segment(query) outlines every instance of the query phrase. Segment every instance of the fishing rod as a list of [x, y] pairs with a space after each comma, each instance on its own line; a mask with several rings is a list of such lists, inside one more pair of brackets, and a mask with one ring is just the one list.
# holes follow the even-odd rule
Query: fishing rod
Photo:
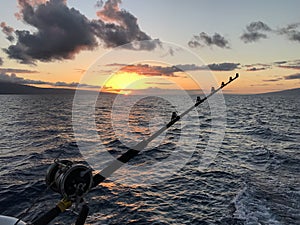
[[[57, 205], [48, 212], [34, 220], [29, 224], [36, 225], [46, 225], [62, 213], [75, 204], [75, 211], [81, 206], [75, 225], [84, 225], [86, 219], [88, 215], [89, 208], [83, 199], [88, 193], [125, 164], [140, 153], [144, 149], [148, 146], [148, 144], [176, 123], [187, 114], [239, 77], [239, 73], [236, 73], [235, 77], [230, 77], [226, 83], [222, 82], [220, 86], [216, 90], [213, 86], [209, 95], [203, 98], [197, 97], [195, 104], [179, 115], [175, 112], [173, 112], [170, 122], [154, 133], [147, 139], [142, 141], [133, 147], [109, 164], [108, 166], [98, 173], [94, 175], [92, 173], [92, 169], [83, 164], [76, 164], [68, 160], [56, 160], [48, 169], [46, 176], [46, 183], [49, 188], [58, 193], [63, 197], [61, 201], [57, 203]], [[13, 224], [17, 225], [20, 220], [19, 220]]]

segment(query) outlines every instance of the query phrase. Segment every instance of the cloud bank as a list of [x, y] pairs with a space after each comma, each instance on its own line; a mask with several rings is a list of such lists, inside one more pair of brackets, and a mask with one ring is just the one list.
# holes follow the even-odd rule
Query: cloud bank
[[286, 61], [282, 62], [279, 64], [278, 65], [279, 68], [290, 69], [300, 70], [300, 60], [293, 60], [291, 61]]
[[[17, 42], [4, 49], [10, 59], [15, 59], [24, 64], [34, 64], [38, 61], [47, 62], [57, 60], [72, 59], [78, 53], [83, 50], [93, 50], [101, 44], [108, 48], [115, 47], [133, 42], [125, 47], [129, 49], [140, 50], [152, 50], [160, 44], [160, 40], [152, 40], [152, 38], [140, 29], [137, 23], [137, 18], [128, 12], [119, 8], [121, 0], [108, 0], [97, 14], [100, 18], [96, 20], [90, 20], [77, 10], [73, 8], [68, 7], [65, 0], [51, 0], [47, 1], [39, 0], [18, 0], [20, 11], [17, 16], [23, 21], [37, 30], [33, 32], [26, 30], [15, 30], [7, 26], [4, 22], [1, 24], [2, 30], [10, 41], [14, 42], [14, 34]], [[139, 41], [145, 41], [147, 42], [137, 43]]]
[[289, 76], [284, 76], [285, 79], [288, 80], [300, 79], [300, 73], [296, 73], [298, 74], [287, 75]]
[[100, 88], [102, 87], [93, 85], [85, 84], [80, 84], [76, 82], [69, 83], [63, 82], [50, 82], [38, 80], [26, 79], [22, 77], [17, 76], [14, 72], [10, 75], [3, 73], [0, 69], [0, 81], [8, 82], [26, 85], [50, 85], [55, 87], [59, 87], [80, 88]]
[[113, 66], [111, 67], [118, 66], [122, 66], [122, 67], [119, 72], [136, 73], [140, 75], [151, 76], [163, 76], [176, 77], [180, 75], [176, 74], [180, 72], [197, 71], [202, 71], [206, 70], [217, 71], [232, 71], [239, 68], [240, 64], [241, 63], [230, 63], [227, 62], [223, 63], [216, 63], [205, 65], [200, 66], [193, 64], [180, 64], [172, 66], [158, 66], [146, 64], [127, 65], [119, 64], [109, 64], [105, 66]]

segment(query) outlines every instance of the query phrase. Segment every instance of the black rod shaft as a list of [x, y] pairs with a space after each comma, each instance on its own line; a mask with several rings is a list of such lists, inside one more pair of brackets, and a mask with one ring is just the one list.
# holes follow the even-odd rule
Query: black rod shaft
[[220, 87], [214, 90], [204, 98], [199, 101], [196, 102], [196, 103], [181, 114], [172, 120], [167, 124], [150, 136], [147, 140], [143, 140], [143, 141], [139, 143], [131, 149], [130, 149], [122, 155], [101, 171], [93, 176], [93, 187], [95, 187], [102, 182], [108, 177], [130, 160], [140, 153], [139, 152], [146, 148], [149, 143], [153, 140], [159, 136], [165, 131], [172, 126], [177, 122], [183, 117], [197, 107], [204, 102], [209, 98], [218, 92], [232, 82], [239, 77], [239, 76], [238, 72], [234, 78], [230, 77], [229, 81], [225, 83], [222, 83]]

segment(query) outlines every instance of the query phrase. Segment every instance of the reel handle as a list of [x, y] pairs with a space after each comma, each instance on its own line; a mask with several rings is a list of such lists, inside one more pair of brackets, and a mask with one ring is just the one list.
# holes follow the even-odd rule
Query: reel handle
[[84, 225], [88, 215], [89, 211], [89, 208], [85, 203], [82, 207], [80, 212], [77, 218], [75, 225]]

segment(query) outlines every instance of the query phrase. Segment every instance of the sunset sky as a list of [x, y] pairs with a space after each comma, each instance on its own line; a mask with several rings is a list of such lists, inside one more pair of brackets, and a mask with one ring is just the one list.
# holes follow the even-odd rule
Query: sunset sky
[[[219, 0], [110, 0], [106, 1], [84, 0], [2, 0], [0, 10], [1, 20], [0, 51], [0, 80], [45, 87], [75, 88], [86, 73], [92, 73], [91, 69], [96, 62], [100, 68], [94, 76], [99, 76], [99, 79], [85, 79], [82, 88], [91, 88], [104, 87], [108, 91], [126, 93], [130, 90], [165, 89], [176, 89], [175, 84], [189, 91], [198, 88], [186, 74], [190, 74], [205, 83], [205, 72], [209, 68], [214, 77], [220, 82], [238, 72], [242, 76], [239, 80], [226, 89], [229, 93], [256, 93], [274, 91], [300, 87], [300, 0], [254, 0], [250, 1], [230, 0], [225, 1]], [[182, 49], [202, 59], [202, 63], [188, 59]], [[110, 61], [101, 61], [101, 55], [112, 54], [116, 56]], [[156, 61], [147, 57], [150, 52], [156, 53]], [[123, 48], [115, 47], [134, 42]], [[104, 80], [112, 74], [111, 80]], [[170, 43], [163, 49], [164, 43]]]

